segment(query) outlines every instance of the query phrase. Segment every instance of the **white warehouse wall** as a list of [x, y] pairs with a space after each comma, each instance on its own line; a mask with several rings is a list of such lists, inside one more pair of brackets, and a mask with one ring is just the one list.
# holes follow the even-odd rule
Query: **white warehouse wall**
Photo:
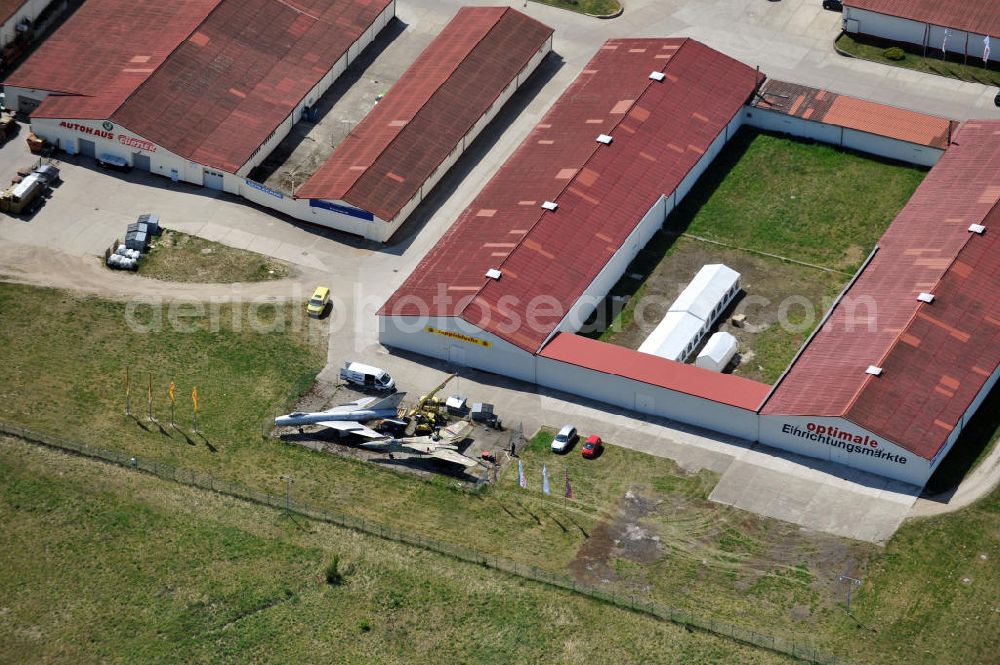
[[16, 26], [24, 20], [35, 21], [39, 15], [54, 0], [26, 0], [22, 6], [0, 27], [0, 48], [4, 48], [9, 44], [13, 42], [16, 36]]
[[537, 384], [642, 413], [666, 418], [753, 441], [756, 437], [758, 415], [753, 411], [727, 405], [616, 375], [605, 374], [594, 370], [540, 356], [537, 359]]
[[[860, 33], [899, 42], [904, 42], [933, 49], [940, 50], [945, 26], [930, 25], [926, 23], [852, 7], [844, 7], [842, 20], [843, 28], [847, 33]], [[978, 58], [981, 62], [984, 49], [983, 39], [985, 35], [950, 28], [947, 50], [952, 53], [967, 53], [970, 58]], [[991, 46], [990, 61], [1000, 61], [1000, 50]], [[994, 45], [999, 36], [993, 34], [991, 41]]]
[[[868, 472], [920, 486], [925, 485], [931, 473], [930, 461], [899, 447], [843, 418], [799, 416], [761, 415], [759, 419], [759, 442], [800, 454], [842, 464]], [[844, 432], [846, 436], [840, 436], [836, 432]]]
[[747, 107], [745, 113], [747, 125], [766, 131], [778, 132], [879, 156], [928, 167], [933, 166], [943, 154], [944, 150], [877, 135], [826, 123], [809, 120], [766, 109]]
[[467, 366], [504, 376], [508, 376], [531, 383], [535, 383], [535, 357], [522, 349], [457, 317], [384, 316], [379, 315], [379, 340], [384, 346], [404, 349], [450, 362], [458, 366]]

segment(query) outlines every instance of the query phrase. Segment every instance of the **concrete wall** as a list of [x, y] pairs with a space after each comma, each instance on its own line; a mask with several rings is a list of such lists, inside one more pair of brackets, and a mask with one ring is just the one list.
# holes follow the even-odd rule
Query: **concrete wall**
[[667, 418], [750, 440], [755, 439], [757, 415], [754, 411], [746, 410], [619, 376], [606, 374], [548, 358], [537, 357], [537, 384], [578, 395], [641, 413]]
[[[16, 36], [16, 26], [24, 20], [35, 21], [41, 12], [45, 10], [48, 5], [52, 4], [53, 0], [25, 0], [23, 5], [4, 23], [0, 27], [0, 48], [4, 48], [15, 40]], [[15, 105], [10, 108], [16, 108]]]
[[379, 340], [383, 345], [406, 350], [447, 361], [457, 366], [467, 366], [504, 376], [508, 376], [531, 383], [535, 383], [535, 356], [457, 317], [409, 316], [379, 316]]
[[[941, 51], [945, 26], [930, 25], [925, 23], [851, 7], [844, 7], [842, 20], [844, 31], [851, 33], [860, 33], [894, 41], [926, 47], [930, 50]], [[981, 62], [984, 49], [983, 39], [986, 35], [954, 29], [950, 29], [947, 47], [949, 53], [967, 53], [970, 60], [977, 59]], [[997, 47], [998, 35], [992, 35], [990, 62], [1000, 62], [1000, 51]]]
[[766, 109], [747, 107], [745, 111], [745, 124], [766, 131], [779, 132], [870, 154], [928, 167], [933, 166], [944, 152], [944, 150], [921, 145], [830, 124], [805, 119]]
[[930, 462], [842, 418], [835, 417], [779, 416], [763, 416], [759, 417], [759, 442], [804, 455], [834, 462], [922, 487], [930, 476], [931, 470]]

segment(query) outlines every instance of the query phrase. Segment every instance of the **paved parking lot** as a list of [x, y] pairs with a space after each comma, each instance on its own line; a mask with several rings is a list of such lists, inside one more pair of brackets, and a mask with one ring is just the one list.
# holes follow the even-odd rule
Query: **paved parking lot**
[[[954, 118], [1000, 117], [991, 100], [995, 91], [980, 86], [845, 58], [831, 50], [841, 15], [820, 9], [820, 0], [625, 0], [626, 12], [618, 20], [602, 21], [536, 4], [509, 3], [556, 28], [554, 53], [429, 197], [391, 245], [383, 247], [281, 218], [227, 195], [136, 172], [121, 176], [95, 170], [89, 162], [61, 155], [64, 181], [39, 213], [27, 220], [0, 218], [0, 272], [9, 278], [117, 296], [155, 295], [193, 300], [223, 294], [235, 297], [257, 294], [295, 298], [320, 280], [331, 285], [336, 296], [325, 379], [333, 380], [344, 359], [366, 360], [388, 369], [405, 389], [417, 390], [437, 384], [450, 368], [421, 358], [391, 355], [378, 344], [375, 311], [412, 270], [608, 36], [693, 36], [774, 76]], [[907, 513], [914, 500], [908, 489], [817, 462], [751, 446], [745, 442], [659, 420], [648, 419], [481, 372], [464, 371], [458, 380], [459, 391], [478, 401], [494, 402], [508, 427], [523, 420], [525, 431], [570, 420], [584, 431], [600, 433], [609, 441], [676, 460], [685, 469], [709, 468], [723, 475], [712, 499], [815, 529], [876, 542], [888, 537]], [[98, 256], [137, 214], [158, 211], [165, 226], [288, 261], [297, 271], [286, 280], [245, 287], [164, 284], [102, 269]], [[488, 1], [399, 0], [400, 45], [425, 43], [449, 20], [459, 4], [497, 4]], [[0, 150], [0, 177], [8, 178], [17, 167], [34, 159], [27, 153], [22, 132]], [[400, 74], [407, 57], [392, 58]]]

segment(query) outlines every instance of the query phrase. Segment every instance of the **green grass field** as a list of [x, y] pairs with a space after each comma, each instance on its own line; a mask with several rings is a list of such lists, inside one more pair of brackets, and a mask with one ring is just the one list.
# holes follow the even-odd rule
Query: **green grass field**
[[[0, 438], [0, 524], [5, 536], [0, 551], [0, 640], [3, 662], [100, 662], [491, 663], [734, 662], [767, 664], [792, 660], [550, 588], [415, 549], [322, 524], [285, 518], [277, 511], [174, 485], [152, 477]], [[336, 587], [325, 583], [324, 569], [336, 555], [345, 581]]]
[[685, 232], [748, 249], [757, 250], [850, 273], [855, 271], [926, 175], [925, 169], [880, 160], [817, 143], [811, 143], [743, 128], [731, 141], [668, 220], [669, 230]]
[[606, 16], [618, 11], [621, 9], [621, 4], [616, 0], [532, 0], [532, 1], [572, 11], [589, 14], [596, 16]]
[[885, 56], [885, 50], [890, 44], [881, 40], [867, 40], [843, 33], [836, 40], [836, 46], [843, 51], [855, 57], [889, 65], [991, 86], [1000, 85], [1000, 69], [996, 65], [986, 68], [981, 57], [983, 46], [981, 39], [971, 40], [969, 46], [970, 52], [978, 49], [978, 53], [970, 53], [966, 59], [961, 51], [965, 48], [964, 41], [950, 41], [947, 59], [941, 57], [940, 44], [928, 50], [929, 56], [924, 56], [918, 47], [900, 43], [895, 45], [906, 51], [903, 60], [891, 60]]
[[[126, 306], [45, 289], [0, 284], [0, 340], [6, 356], [0, 367], [0, 421], [68, 437], [281, 495], [283, 474], [295, 477], [292, 498], [545, 569], [764, 632], [806, 639], [832, 653], [895, 663], [980, 663], [1000, 618], [979, 595], [981, 586], [946, 587], [940, 581], [969, 566], [968, 551], [995, 543], [973, 578], [996, 589], [996, 536], [1000, 531], [995, 499], [955, 516], [906, 526], [882, 553], [871, 546], [810, 533], [706, 501], [717, 479], [711, 472], [685, 473], [669, 461], [614, 446], [593, 463], [580, 458], [578, 448], [566, 457], [548, 454], [544, 431], [523, 454], [531, 484], [526, 492], [515, 485], [516, 468], [507, 468], [499, 486], [475, 494], [460, 489], [444, 475], [424, 479], [373, 464], [315, 452], [261, 436], [262, 425], [325, 359], [325, 339], [310, 320], [275, 331], [233, 330], [231, 310], [219, 312], [217, 333], [208, 315], [190, 332], [137, 333], [126, 325]], [[202, 404], [202, 426], [208, 442], [126, 419], [121, 412], [122, 363], [127, 360], [135, 369], [134, 411], [144, 414], [144, 372], [155, 371], [157, 415], [166, 417], [166, 386], [172, 377], [179, 385], [178, 420], [190, 422], [189, 388], [197, 382]], [[299, 593], [288, 577], [323, 569], [329, 548], [300, 565], [288, 549], [263, 550], [261, 556], [289, 560], [290, 571], [274, 571], [262, 562], [263, 579], [281, 580], [284, 586], [261, 587], [235, 607], [262, 607], [286, 586]], [[857, 630], [837, 605], [844, 593], [835, 576], [851, 571], [867, 580], [857, 597], [859, 617], [877, 617], [879, 632], [856, 639]], [[217, 633], [194, 633], [215, 645], [246, 656], [240, 641], [221, 628], [239, 609], [213, 603], [213, 593], [190, 593], [212, 610], [222, 607]], [[95, 537], [76, 547], [52, 542], [49, 552], [74, 553], [73, 561], [109, 558], [104, 541]], [[169, 544], [141, 521], [125, 551], [152, 555]], [[27, 546], [3, 549], [5, 556], [49, 560], [44, 539]], [[954, 623], [967, 621], [977, 615], [981, 632], [964, 634], [961, 644], [947, 639]], [[913, 653], [902, 638], [915, 627], [939, 641], [922, 643], [925, 652]], [[550, 464], [554, 494], [546, 497], [539, 490], [541, 463]], [[290, 630], [291, 600], [274, 611], [282, 619], [267, 631]], [[128, 620], [108, 618], [124, 635], [156, 613]], [[192, 498], [171, 504], [183, 519], [205, 500]], [[956, 444], [964, 447], [970, 435], [995, 437], [996, 416]], [[561, 494], [564, 468], [569, 470], [575, 498], [567, 501]], [[46, 603], [63, 595], [72, 606], [73, 592], [52, 586]], [[409, 583], [429, 590], [419, 603], [429, 603], [436, 591], [414, 578]], [[52, 476], [63, 471], [64, 457], [51, 457]], [[297, 304], [272, 310], [290, 319]], [[433, 606], [429, 616], [442, 618], [447, 606]], [[202, 575], [215, 570], [199, 558]], [[112, 586], [108, 606], [118, 601]], [[465, 661], [480, 660], [470, 651]]]
[[283, 278], [289, 274], [289, 266], [285, 263], [254, 252], [233, 248], [222, 244], [168, 229], [162, 235], [140, 262], [139, 271], [143, 276], [167, 281], [184, 282], [221, 283], [256, 282]]

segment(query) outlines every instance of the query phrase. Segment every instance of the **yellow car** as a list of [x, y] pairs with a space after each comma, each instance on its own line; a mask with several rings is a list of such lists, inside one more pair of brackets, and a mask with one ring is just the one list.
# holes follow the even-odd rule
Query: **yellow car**
[[307, 312], [310, 317], [317, 318], [322, 317], [330, 301], [330, 289], [319, 285], [315, 290], [307, 305]]

